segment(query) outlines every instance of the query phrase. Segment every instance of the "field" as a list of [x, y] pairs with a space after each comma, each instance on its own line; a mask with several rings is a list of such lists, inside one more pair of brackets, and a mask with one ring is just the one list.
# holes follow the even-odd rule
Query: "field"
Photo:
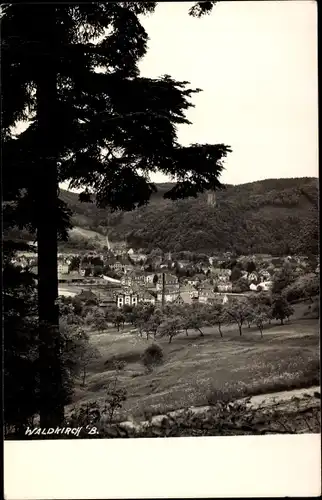
[[[127, 390], [127, 398], [119, 417], [126, 420], [132, 417], [138, 419], [150, 414], [155, 415], [182, 408], [207, 404], [223, 397], [235, 398], [297, 388], [319, 385], [319, 330], [318, 319], [300, 319], [296, 317], [284, 326], [275, 324], [267, 325], [262, 339], [257, 328], [244, 328], [242, 338], [234, 326], [223, 328], [224, 338], [220, 338], [217, 328], [204, 328], [204, 338], [192, 330], [187, 337], [183, 332], [169, 344], [166, 339], [147, 340], [128, 327], [118, 333], [113, 327], [101, 333], [91, 332], [91, 342], [100, 351], [100, 357], [89, 365], [86, 385], [83, 389], [80, 385], [76, 388], [74, 401], [77, 405], [92, 401], [104, 401], [106, 388], [115, 375], [112, 360], [126, 361], [126, 365], [118, 374], [118, 384]], [[148, 374], [141, 361], [141, 356], [146, 347], [155, 341], [162, 347], [164, 354], [164, 363]]]

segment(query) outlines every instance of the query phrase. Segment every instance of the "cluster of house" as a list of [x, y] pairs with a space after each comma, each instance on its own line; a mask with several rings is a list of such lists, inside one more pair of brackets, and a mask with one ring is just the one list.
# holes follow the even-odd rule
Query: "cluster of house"
[[[65, 285], [76, 285], [80, 288], [88, 290], [97, 290], [102, 297], [102, 305], [116, 304], [120, 309], [125, 305], [136, 306], [139, 302], [158, 303], [172, 303], [177, 302], [190, 303], [194, 301], [206, 303], [222, 295], [224, 301], [229, 294], [233, 293], [233, 284], [231, 280], [231, 270], [217, 267], [213, 258], [209, 256], [209, 263], [201, 262], [193, 263], [187, 260], [172, 261], [170, 253], [162, 257], [158, 255], [153, 256], [152, 261], [154, 271], [151, 271], [151, 256], [147, 265], [148, 256], [143, 253], [124, 249], [116, 255], [111, 250], [104, 254], [93, 252], [87, 253], [85, 260], [81, 255], [69, 254], [58, 254], [58, 265], [59, 285], [62, 292], [70, 295], [75, 293], [66, 290]], [[262, 269], [254, 272], [241, 271], [241, 278], [248, 282], [249, 290], [257, 291], [270, 289], [273, 271]], [[15, 256], [14, 263], [23, 267], [29, 267], [36, 271], [37, 259], [34, 254], [24, 255]], [[100, 260], [106, 266], [115, 272], [117, 276], [113, 278], [102, 274], [94, 276], [95, 265], [91, 264], [91, 258]], [[180, 278], [180, 283], [175, 271], [174, 267], [193, 271], [190, 277]], [[79, 266], [77, 270], [70, 271], [72, 259], [79, 256]], [[291, 260], [287, 256], [285, 260]], [[285, 261], [281, 258], [281, 264]]]

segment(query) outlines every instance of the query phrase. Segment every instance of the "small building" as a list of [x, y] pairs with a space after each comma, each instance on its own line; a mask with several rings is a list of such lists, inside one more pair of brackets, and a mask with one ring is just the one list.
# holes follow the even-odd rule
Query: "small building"
[[109, 294], [111, 295], [107, 295], [99, 299], [99, 307], [103, 309], [104, 310], [110, 309], [116, 306], [116, 298], [115, 294]]
[[199, 279], [195, 278], [189, 278], [187, 281], [188, 285], [195, 287], [196, 286], [199, 284]]
[[141, 302], [148, 303], [154, 305], [155, 305], [156, 301], [156, 298], [148, 291], [140, 291], [138, 295], [138, 301]]
[[219, 282], [223, 282], [221, 283], [227, 282], [229, 281], [231, 273], [231, 271], [230, 269], [212, 268], [210, 270], [211, 275]]
[[110, 265], [110, 268], [114, 270], [116, 272], [121, 272], [123, 267], [121, 262], [118, 260], [117, 260], [113, 263], [115, 264]]
[[180, 269], [184, 269], [188, 267], [190, 265], [190, 261], [188, 260], [178, 260], [177, 263]]
[[150, 274], [146, 274], [144, 278], [145, 278], [145, 283], [149, 285], [150, 285], [154, 283], [154, 279], [155, 275], [154, 273], [152, 274], [148, 273]]
[[[258, 292], [260, 288], [261, 291], [267, 291], [271, 290], [272, 285], [272, 281], [264, 281], [266, 282], [262, 282], [257, 285], [255, 285], [251, 284], [250, 287], [255, 286]], [[251, 288], [250, 288], [251, 290], [253, 289]]]
[[271, 277], [270, 273], [266, 270], [262, 270], [259, 272], [259, 276], [260, 282], [263, 282], [268, 281], [272, 278]]
[[132, 280], [132, 284], [142, 285], [142, 287], [145, 283], [145, 273], [139, 270], [135, 270], [130, 273], [129, 274]]
[[[164, 280], [165, 286], [171, 286], [175, 285], [179, 288], [179, 284], [177, 276], [169, 273], [164, 273]], [[156, 289], [158, 290], [162, 290], [163, 282], [163, 273], [158, 273], [158, 281], [156, 285]]]
[[62, 274], [58, 273], [58, 283], [80, 283], [85, 281], [85, 278], [79, 272], [75, 271], [72, 271], [68, 274]]
[[247, 278], [249, 282], [253, 282], [257, 283], [258, 281], [258, 277], [257, 273], [253, 272], [249, 273]]
[[199, 288], [199, 292], [198, 297], [200, 303], [207, 303], [209, 299], [214, 299], [215, 297], [214, 291], [214, 287], [208, 284], [206, 284]]
[[130, 274], [124, 274], [121, 278], [121, 280], [120, 281], [123, 286], [128, 286], [128, 287], [132, 285], [133, 283], [133, 279]]
[[[165, 288], [164, 293], [164, 301], [167, 303], [171, 303], [175, 301], [179, 295], [180, 291], [179, 292], [179, 287], [173, 287], [169, 286]], [[162, 303], [163, 294], [162, 289], [157, 291], [157, 301]]]
[[232, 283], [230, 282], [225, 282], [223, 283], [218, 283], [217, 288], [219, 293], [220, 292], [231, 292], [232, 290]]
[[143, 253], [135, 253], [133, 250], [133, 253], [129, 253], [130, 251], [128, 253], [128, 254], [133, 262], [137, 263], [142, 262], [144, 263], [146, 261], [147, 257], [147, 255]]
[[98, 303], [98, 297], [95, 293], [90, 290], [81, 290], [81, 291], [77, 296], [76, 294], [76, 298], [86, 303], [91, 302], [96, 303], [94, 304]]
[[68, 274], [69, 270], [69, 264], [61, 260], [62, 261], [58, 261], [58, 273], [63, 274]]

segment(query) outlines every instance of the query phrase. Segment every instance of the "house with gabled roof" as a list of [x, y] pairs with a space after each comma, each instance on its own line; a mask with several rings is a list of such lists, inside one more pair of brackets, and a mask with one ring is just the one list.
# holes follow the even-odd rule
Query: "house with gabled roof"
[[205, 290], [199, 290], [199, 295], [198, 297], [199, 303], [203, 303], [205, 304], [212, 300], [215, 300], [216, 296], [216, 295], [213, 290], [207, 289], [203, 289]]
[[[164, 294], [164, 298], [165, 302], [174, 302], [180, 294], [180, 290], [178, 286], [174, 285], [168, 285], [165, 287]], [[163, 295], [162, 288], [161, 289], [157, 291], [157, 300], [158, 302], [162, 302]]]
[[[179, 286], [179, 283], [178, 278], [176, 275], [169, 273], [164, 273], [164, 282], [166, 286], [170, 286], [174, 285]], [[159, 290], [161, 290], [163, 285], [163, 273], [159, 273], [157, 274], [158, 278], [158, 281], [156, 285], [156, 289]]]
[[95, 293], [90, 290], [81, 290], [81, 291], [77, 296], [76, 294], [76, 298], [80, 299], [80, 300], [85, 302], [92, 301], [96, 303], [98, 301], [98, 297]]
[[144, 275], [145, 283], [149, 285], [153, 285], [154, 281], [155, 273], [145, 273]]
[[155, 305], [156, 301], [156, 299], [150, 292], [146, 290], [143, 290], [139, 292], [138, 297], [138, 301], [140, 302], [149, 303], [153, 305]]
[[258, 278], [258, 274], [256, 272], [252, 272], [250, 273], [249, 273], [247, 278], [249, 282], [256, 282], [257, 284]]

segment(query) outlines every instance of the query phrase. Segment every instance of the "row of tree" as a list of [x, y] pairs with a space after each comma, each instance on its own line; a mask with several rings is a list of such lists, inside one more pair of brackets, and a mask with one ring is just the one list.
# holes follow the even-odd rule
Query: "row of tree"
[[120, 331], [126, 323], [135, 326], [141, 336], [145, 335], [147, 339], [151, 337], [168, 337], [170, 344], [175, 336], [182, 332], [188, 334], [190, 329], [197, 331], [203, 336], [203, 328], [209, 326], [217, 326], [220, 336], [223, 337], [223, 325], [237, 324], [240, 336], [246, 324], [249, 328], [252, 324], [257, 326], [262, 336], [265, 323], [269, 323], [274, 319], [278, 320], [283, 325], [284, 321], [292, 315], [293, 309], [283, 295], [272, 295], [263, 292], [246, 297], [233, 298], [224, 304], [219, 300], [209, 304], [198, 304], [166, 305], [164, 309], [145, 303], [134, 307], [125, 305], [123, 309], [111, 308], [105, 312], [96, 305], [87, 303], [80, 309], [75, 309], [76, 303], [73, 304], [72, 299], [64, 299], [61, 308], [61, 314], [65, 316], [68, 324], [83, 324], [103, 332], [111, 323]]
[[138, 329], [141, 335], [145, 333], [148, 339], [150, 335], [170, 338], [168, 339], [170, 344], [173, 338], [183, 331], [188, 335], [190, 329], [198, 332], [203, 336], [203, 328], [209, 326], [217, 326], [220, 336], [223, 337], [223, 332], [222, 328], [224, 325], [237, 324], [240, 336], [245, 325], [249, 327], [253, 324], [257, 326], [262, 336], [264, 325], [274, 319], [278, 320], [283, 324], [284, 320], [292, 315], [293, 309], [283, 297], [279, 296], [271, 298], [265, 294], [261, 296], [255, 296], [250, 299], [234, 299], [224, 304], [218, 301], [208, 305], [199, 304], [167, 306], [165, 310], [155, 309], [153, 310], [151, 306], [135, 311], [135, 318], [133, 322]]

